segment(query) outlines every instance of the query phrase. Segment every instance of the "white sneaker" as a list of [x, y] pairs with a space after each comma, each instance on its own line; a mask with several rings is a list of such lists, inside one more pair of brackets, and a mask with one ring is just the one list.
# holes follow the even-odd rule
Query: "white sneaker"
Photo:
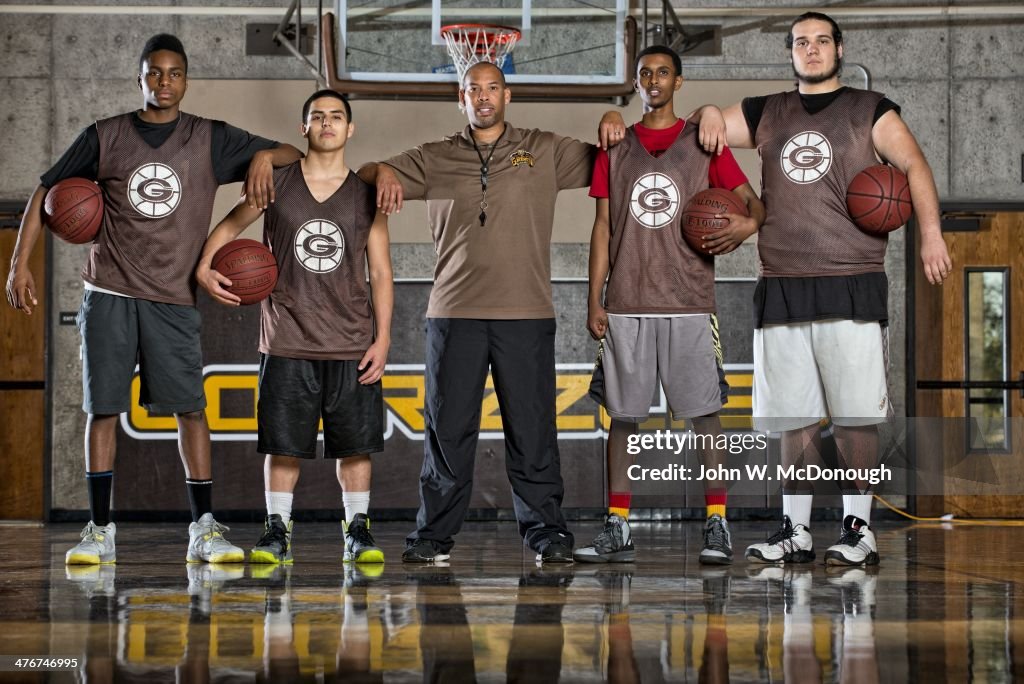
[[244, 553], [242, 549], [233, 545], [223, 537], [223, 533], [230, 529], [226, 526], [217, 522], [211, 513], [205, 513], [198, 522], [191, 523], [189, 527], [189, 544], [186, 561], [190, 563], [204, 562], [217, 563], [239, 563], [244, 562]]
[[796, 609], [809, 614], [809, 608], [811, 600], [813, 573], [812, 568], [778, 564], [776, 565], [757, 565], [747, 568], [747, 575], [750, 579], [765, 582], [765, 594], [769, 601], [769, 605], [779, 602], [780, 597], [785, 614], [790, 615]]
[[66, 570], [66, 578], [78, 586], [88, 599], [97, 596], [112, 597], [116, 595], [115, 584], [116, 569], [114, 564], [94, 564], [92, 565], [67, 565]]
[[195, 606], [205, 615], [209, 615], [212, 608], [212, 598], [227, 582], [243, 578], [244, 574], [244, 567], [233, 565], [224, 566], [216, 564], [196, 565], [186, 565], [186, 571], [188, 582], [187, 592], [193, 598]]
[[840, 588], [844, 615], [851, 616], [865, 615], [873, 616], [876, 603], [877, 568], [867, 569], [860, 567], [847, 567], [835, 566], [826, 569], [829, 584]]
[[879, 558], [875, 536], [866, 522], [852, 515], [847, 515], [844, 520], [841, 535], [837, 543], [828, 548], [825, 554], [825, 565], [857, 566], [864, 565], [879, 565]]
[[745, 555], [748, 561], [758, 563], [808, 563], [814, 561], [813, 539], [808, 528], [801, 524], [793, 526], [789, 516], [783, 516], [783, 521], [780, 529], [763, 543], [750, 545], [746, 550]]
[[112, 522], [105, 526], [99, 526], [90, 521], [81, 532], [81, 542], [67, 552], [65, 563], [71, 565], [78, 564], [91, 565], [115, 563], [116, 559], [115, 547], [116, 525]]

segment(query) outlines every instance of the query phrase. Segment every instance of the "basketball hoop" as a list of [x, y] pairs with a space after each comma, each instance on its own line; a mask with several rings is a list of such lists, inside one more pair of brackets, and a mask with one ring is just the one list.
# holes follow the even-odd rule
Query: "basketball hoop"
[[478, 62], [489, 62], [501, 69], [507, 57], [511, 53], [521, 36], [520, 30], [508, 26], [474, 23], [444, 25], [440, 31], [445, 41], [460, 81], [469, 68]]

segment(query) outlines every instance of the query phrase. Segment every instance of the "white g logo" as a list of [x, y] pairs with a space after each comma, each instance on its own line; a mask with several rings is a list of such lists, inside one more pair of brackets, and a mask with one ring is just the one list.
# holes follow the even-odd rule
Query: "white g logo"
[[143, 216], [150, 218], [162, 218], [172, 213], [179, 204], [181, 196], [181, 183], [176, 173], [169, 166], [159, 163], [147, 163], [137, 168], [132, 174], [128, 183], [128, 198], [133, 207]]
[[679, 203], [679, 192], [674, 182], [666, 175], [659, 173], [650, 173], [637, 180], [631, 193], [630, 210], [635, 219], [643, 225], [649, 228], [660, 228], [672, 221], [678, 211]]
[[793, 136], [785, 145], [781, 154], [781, 165], [788, 178], [792, 181], [799, 184], [807, 184], [815, 182], [828, 173], [832, 162], [832, 150], [829, 142], [822, 134], [812, 131], [806, 131]]
[[344, 237], [338, 225], [328, 220], [322, 219], [313, 219], [303, 224], [296, 233], [294, 242], [295, 254], [302, 266], [313, 273], [327, 273], [337, 269], [343, 257], [345, 249], [345, 242]]

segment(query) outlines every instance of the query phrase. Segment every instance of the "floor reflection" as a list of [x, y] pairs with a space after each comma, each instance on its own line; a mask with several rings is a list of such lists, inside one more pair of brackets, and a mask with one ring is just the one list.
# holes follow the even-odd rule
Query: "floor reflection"
[[[977, 530], [893, 527], [878, 534], [884, 553], [881, 569], [827, 569], [820, 565], [786, 567], [737, 565], [707, 570], [696, 565], [687, 549], [699, 540], [699, 530], [686, 525], [636, 526], [645, 553], [635, 565], [539, 567], [508, 538], [509, 527], [480, 524], [467, 531], [476, 551], [454, 556], [452, 566], [344, 566], [333, 562], [336, 542], [325, 529], [322, 542], [308, 525], [309, 547], [295, 566], [198, 565], [148, 561], [144, 544], [117, 566], [65, 568], [59, 550], [69, 532], [59, 525], [39, 530], [40, 557], [9, 570], [2, 626], [9, 635], [7, 652], [79, 657], [78, 671], [52, 674], [47, 681], [124, 682], [455, 682], [752, 682], [1015, 681], [1021, 671], [1017, 581], [1022, 562], [1017, 528]], [[380, 537], [399, 544], [405, 527], [380, 525]], [[738, 524], [739, 544], [758, 530]]]

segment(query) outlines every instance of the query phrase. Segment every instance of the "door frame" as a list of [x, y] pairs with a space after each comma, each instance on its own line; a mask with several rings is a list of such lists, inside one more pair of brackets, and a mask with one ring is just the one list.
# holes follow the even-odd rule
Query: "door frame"
[[[42, 303], [35, 315], [44, 315], [42, 348], [43, 362], [41, 387], [37, 386], [39, 381], [13, 382], [5, 383], [9, 389], [22, 389], [41, 390], [43, 395], [42, 476], [41, 508], [39, 522], [50, 521], [52, 498], [52, 427], [51, 422], [53, 413], [52, 380], [53, 365], [51, 361], [50, 348], [53, 332], [52, 304], [57, 298], [53, 294], [53, 252], [51, 238], [48, 230], [44, 230], [36, 244], [35, 251], [44, 250], [42, 257], [44, 271], [37, 280], [37, 290], [42, 284]], [[17, 232], [21, 225], [27, 200], [0, 200], [0, 230]], [[9, 264], [4, 264], [3, 274], [5, 283], [9, 268]], [[7, 302], [0, 302], [0, 306], [8, 306]]]
[[[904, 317], [910, 324], [906, 326], [904, 357], [906, 361], [905, 384], [905, 404], [908, 417], [916, 416], [917, 371], [916, 346], [917, 339], [916, 298], [916, 277], [919, 257], [917, 253], [918, 235], [918, 225], [915, 216], [906, 225], [905, 248], [905, 298]], [[980, 230], [976, 224], [990, 214], [1024, 212], [1024, 201], [984, 200], [952, 200], [940, 201], [940, 217], [942, 233], [953, 232], [971, 232]], [[917, 448], [914, 430], [907, 432], [907, 453], [911, 455], [911, 463], [916, 469], [918, 462]], [[908, 490], [908, 508], [912, 514], [918, 514], [918, 496], [915, 490], [915, 479], [911, 478]]]

